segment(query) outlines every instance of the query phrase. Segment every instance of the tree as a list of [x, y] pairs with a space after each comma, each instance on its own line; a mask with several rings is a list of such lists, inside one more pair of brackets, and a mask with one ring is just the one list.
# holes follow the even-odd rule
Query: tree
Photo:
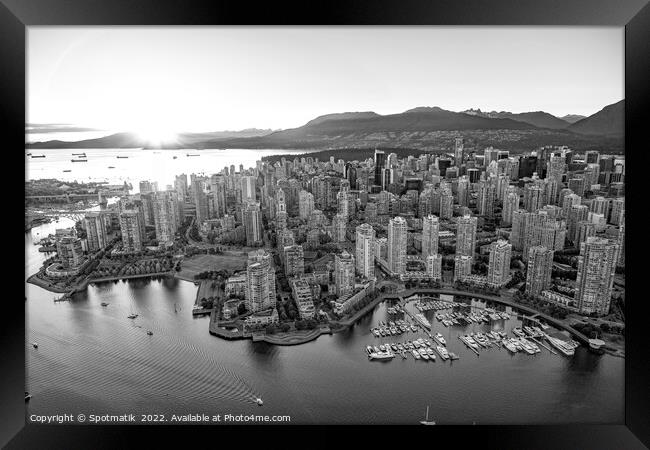
[[237, 310], [238, 315], [242, 315], [247, 311], [246, 306], [244, 302], [243, 302], [238, 305]]
[[267, 334], [273, 334], [276, 332], [276, 328], [274, 324], [272, 323], [271, 323], [266, 326], [265, 330]]
[[306, 325], [305, 321], [301, 320], [297, 320], [295, 323], [295, 326], [297, 330], [304, 330], [306, 326]]
[[291, 326], [287, 323], [284, 323], [280, 325], [280, 327], [281, 331], [286, 333], [287, 332], [289, 331], [290, 327]]

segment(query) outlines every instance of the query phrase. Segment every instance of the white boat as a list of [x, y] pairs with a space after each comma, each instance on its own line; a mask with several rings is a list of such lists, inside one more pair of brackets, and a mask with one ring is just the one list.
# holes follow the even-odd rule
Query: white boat
[[431, 325], [430, 323], [423, 314], [419, 313], [414, 315], [415, 319], [426, 328], [429, 329], [431, 329]]
[[420, 424], [425, 425], [436, 425], [436, 422], [432, 420], [430, 422], [428, 415], [429, 417], [429, 406], [427, 406], [425, 417], [425, 419], [424, 421], [420, 421]]
[[446, 348], [443, 347], [439, 345], [437, 347], [436, 345], [436, 350], [443, 360], [445, 360], [449, 358], [449, 354]]
[[440, 333], [436, 333], [436, 334], [434, 337], [434, 339], [444, 346], [446, 346], [446, 342], [444, 338]]
[[411, 352], [415, 359], [421, 359], [421, 357], [419, 353], [415, 350], [412, 350]]
[[256, 404], [257, 402], [258, 406], [262, 406], [263, 404], [263, 402], [261, 398], [256, 398]]
[[573, 356], [575, 352], [573, 347], [560, 339], [556, 338], [546, 335], [546, 337], [550, 344], [557, 349], [566, 356]]
[[366, 350], [369, 356], [373, 351], [373, 350], [371, 346], [367, 346], [366, 349]]
[[374, 352], [369, 355], [370, 360], [385, 360], [394, 358], [395, 355], [391, 352]]
[[509, 340], [503, 340], [503, 344], [506, 348], [508, 350], [512, 353], [517, 353], [518, 350], [517, 349], [515, 345]]

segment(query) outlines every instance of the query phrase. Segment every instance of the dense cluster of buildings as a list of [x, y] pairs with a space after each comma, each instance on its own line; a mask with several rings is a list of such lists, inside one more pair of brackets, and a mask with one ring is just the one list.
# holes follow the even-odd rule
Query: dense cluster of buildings
[[[238, 295], [243, 295], [247, 309], [257, 313], [274, 308], [279, 275], [285, 277], [301, 317], [314, 317], [316, 300], [325, 293], [336, 296], [334, 310], [345, 313], [375, 286], [377, 270], [402, 280], [444, 281], [446, 271], [452, 280], [501, 288], [512, 279], [511, 260], [518, 255], [525, 264], [525, 293], [541, 296], [584, 313], [607, 314], [616, 267], [624, 265], [625, 206], [624, 191], [625, 161], [623, 157], [603, 155], [591, 150], [579, 156], [567, 147], [546, 146], [520, 156], [489, 147], [478, 155], [459, 138], [450, 154], [425, 153], [404, 158], [376, 149], [374, 156], [363, 161], [325, 160], [311, 157], [281, 158], [274, 162], [258, 161], [255, 168], [229, 166], [210, 176], [180, 174], [164, 191], [148, 181], [141, 182], [139, 194], [123, 196], [112, 213], [89, 213], [84, 220], [89, 252], [105, 247], [107, 231], [112, 226], [121, 232], [121, 252], [139, 252], [147, 243], [147, 227], [153, 227], [158, 247], [171, 246], [185, 217], [194, 216], [199, 232], [210, 243], [250, 246], [245, 278], [238, 274]], [[578, 264], [572, 297], [553, 290], [553, 271], [555, 254], [574, 248]], [[71, 267], [78, 263], [75, 242], [60, 239], [60, 258]], [[322, 249], [330, 259], [321, 267], [315, 267], [311, 255]], [[479, 259], [487, 270], [478, 273]]]

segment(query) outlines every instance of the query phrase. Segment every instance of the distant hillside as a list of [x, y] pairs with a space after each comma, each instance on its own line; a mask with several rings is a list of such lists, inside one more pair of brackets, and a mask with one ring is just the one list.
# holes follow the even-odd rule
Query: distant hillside
[[352, 112], [336, 113], [320, 116], [308, 122], [305, 126], [314, 126], [329, 120], [361, 119], [366, 118], [380, 117], [379, 114], [370, 111], [368, 112]]
[[[57, 140], [31, 143], [27, 144], [26, 147], [35, 149], [44, 148], [141, 148], [146, 148], [152, 144], [133, 133], [126, 132], [124, 133], [117, 133], [99, 138], [76, 141], [61, 141]], [[218, 139], [227, 139], [257, 137], [263, 136], [274, 132], [270, 129], [259, 129], [251, 128], [239, 131], [226, 131], [191, 133], [182, 133], [178, 135], [175, 142], [163, 145], [162, 148], [190, 148], [207, 141]]]
[[[593, 116], [571, 124], [542, 111], [517, 114], [502, 112], [483, 113], [479, 110], [470, 110], [463, 112], [454, 112], [435, 107], [417, 107], [398, 114], [381, 115], [373, 112], [345, 112], [320, 116], [297, 128], [276, 131], [252, 129], [233, 132], [184, 133], [179, 135], [176, 141], [157, 148], [188, 148], [197, 149], [220, 148], [318, 149], [325, 150], [350, 149], [364, 149], [380, 147], [420, 149], [426, 151], [452, 148], [457, 137], [464, 137], [468, 146], [477, 147], [492, 146], [516, 152], [544, 145], [567, 145], [579, 151], [583, 149], [600, 149], [617, 153], [623, 152], [623, 141], [617, 133], [591, 134], [587, 132], [591, 120], [609, 120], [608, 127], [617, 130], [609, 118], [613, 113], [607, 108]], [[137, 148], [151, 145], [132, 133], [119, 133], [110, 136], [77, 142], [66, 142], [54, 141], [31, 144], [29, 148]], [[596, 125], [598, 129], [606, 130], [610, 128]], [[598, 119], [599, 115], [607, 117]]]
[[387, 145], [398, 142], [407, 145], [409, 141], [430, 141], [447, 132], [470, 130], [520, 130], [524, 131], [536, 129], [532, 125], [508, 119], [496, 119], [479, 117], [435, 108], [418, 108], [397, 114], [383, 115], [372, 113], [361, 113], [340, 116], [336, 114], [324, 116], [301, 127], [279, 131], [258, 138], [242, 139], [204, 143], [204, 145], [220, 145], [238, 148], [296, 148], [334, 146], [340, 147], [351, 146], [371, 146], [381, 142]]
[[583, 119], [587, 117], [586, 116], [574, 114], [570, 114], [559, 118], [571, 124]]
[[513, 113], [505, 111], [498, 112], [494, 111], [488, 112], [484, 112], [479, 109], [474, 110], [471, 109], [464, 112], [466, 113], [480, 117], [497, 118], [506, 118], [530, 124], [540, 128], [557, 129], [563, 129], [568, 127], [571, 123], [543, 111], [528, 112], [522, 113]]
[[607, 106], [596, 113], [569, 126], [568, 130], [581, 134], [594, 135], [603, 135], [622, 136], [624, 133], [624, 120], [625, 106], [624, 99], [618, 102]]

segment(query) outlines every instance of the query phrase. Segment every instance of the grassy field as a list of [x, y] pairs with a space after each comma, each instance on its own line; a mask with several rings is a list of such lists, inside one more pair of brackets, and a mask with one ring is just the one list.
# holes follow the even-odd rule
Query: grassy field
[[194, 281], [194, 275], [205, 271], [218, 270], [227, 270], [232, 273], [237, 270], [242, 270], [246, 268], [247, 256], [216, 255], [196, 255], [184, 259], [181, 264], [181, 271], [177, 273], [177, 277], [186, 280]]

